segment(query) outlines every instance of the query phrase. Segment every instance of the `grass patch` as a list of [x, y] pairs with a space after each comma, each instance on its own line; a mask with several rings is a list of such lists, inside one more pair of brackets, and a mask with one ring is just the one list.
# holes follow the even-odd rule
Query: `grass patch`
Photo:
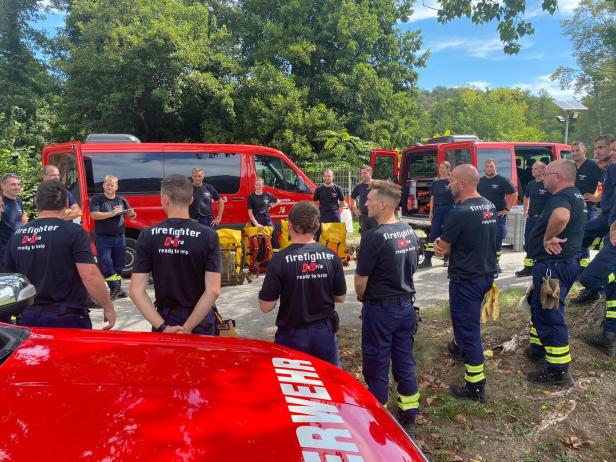
[[598, 370], [605, 371], [616, 372], [616, 361], [608, 361], [595, 358], [591, 358], [589, 362], [589, 367]]

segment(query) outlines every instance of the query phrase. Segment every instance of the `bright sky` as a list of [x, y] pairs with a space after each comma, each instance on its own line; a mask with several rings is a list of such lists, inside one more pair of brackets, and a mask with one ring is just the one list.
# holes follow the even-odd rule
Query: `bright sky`
[[571, 17], [578, 4], [578, 0], [558, 0], [559, 10], [552, 16], [541, 11], [539, 0], [527, 0], [528, 10], [527, 17], [535, 27], [535, 34], [524, 38], [522, 42], [522, 49], [518, 55], [506, 55], [503, 51], [503, 46], [499, 39], [496, 23], [478, 26], [466, 19], [456, 20], [444, 25], [437, 22], [436, 11], [422, 5], [437, 6], [437, 0], [417, 0], [411, 21], [400, 26], [403, 30], [421, 30], [423, 38], [423, 48], [432, 50], [426, 68], [419, 70], [419, 84], [421, 88], [431, 89], [437, 86], [453, 87], [467, 85], [472, 85], [480, 88], [519, 87], [536, 94], [541, 88], [547, 89], [552, 97], [575, 97], [581, 99], [581, 95], [575, 95], [572, 90], [561, 90], [558, 84], [550, 80], [549, 76], [560, 66], [576, 67], [569, 39], [562, 34], [560, 20]]
[[[518, 55], [508, 56], [503, 51], [503, 46], [499, 39], [495, 23], [479, 26], [466, 19], [456, 20], [444, 25], [437, 22], [436, 11], [423, 5], [436, 6], [438, 0], [416, 0], [415, 12], [408, 23], [399, 25], [402, 30], [421, 30], [423, 38], [423, 48], [432, 51], [426, 68], [419, 69], [419, 86], [427, 90], [439, 86], [453, 87], [471, 85], [480, 88], [519, 87], [535, 94], [542, 88], [547, 89], [553, 98], [573, 97], [580, 100], [582, 95], [575, 95], [572, 90], [561, 90], [557, 82], [552, 82], [548, 77], [560, 66], [576, 67], [569, 39], [562, 34], [560, 20], [571, 17], [580, 0], [558, 0], [559, 10], [552, 16], [542, 12], [539, 0], [527, 0], [528, 10], [527, 16], [535, 27], [535, 34], [523, 39], [522, 49]], [[63, 25], [64, 18], [60, 15], [49, 15], [42, 25], [50, 34]]]

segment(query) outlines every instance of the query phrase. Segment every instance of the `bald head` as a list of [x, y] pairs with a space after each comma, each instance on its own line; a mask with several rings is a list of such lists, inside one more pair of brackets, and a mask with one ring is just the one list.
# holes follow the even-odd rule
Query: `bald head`
[[453, 196], [456, 201], [463, 201], [477, 194], [477, 187], [480, 177], [478, 170], [473, 166], [469, 164], [463, 164], [454, 168], [451, 175], [450, 186]]
[[558, 173], [562, 179], [566, 182], [575, 182], [576, 176], [576, 166], [574, 162], [570, 160], [565, 159], [562, 159], [551, 162], [550, 165], [551, 169], [550, 170], [551, 172]]

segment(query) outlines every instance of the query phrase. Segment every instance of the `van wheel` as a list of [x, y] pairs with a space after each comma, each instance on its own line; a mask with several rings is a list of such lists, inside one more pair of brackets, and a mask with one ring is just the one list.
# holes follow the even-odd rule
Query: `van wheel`
[[126, 238], [125, 264], [125, 265], [122, 271], [122, 278], [130, 278], [132, 273], [135, 261], [136, 255], [136, 239], [130, 238]]

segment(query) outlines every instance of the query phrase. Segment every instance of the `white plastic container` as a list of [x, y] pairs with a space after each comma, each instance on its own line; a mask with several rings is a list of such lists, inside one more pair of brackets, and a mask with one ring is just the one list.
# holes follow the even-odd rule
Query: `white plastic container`
[[341, 212], [340, 214], [341, 218], [341, 221], [345, 224], [347, 233], [347, 235], [349, 235], [353, 233], [353, 221], [352, 214], [348, 207], [345, 206]]

